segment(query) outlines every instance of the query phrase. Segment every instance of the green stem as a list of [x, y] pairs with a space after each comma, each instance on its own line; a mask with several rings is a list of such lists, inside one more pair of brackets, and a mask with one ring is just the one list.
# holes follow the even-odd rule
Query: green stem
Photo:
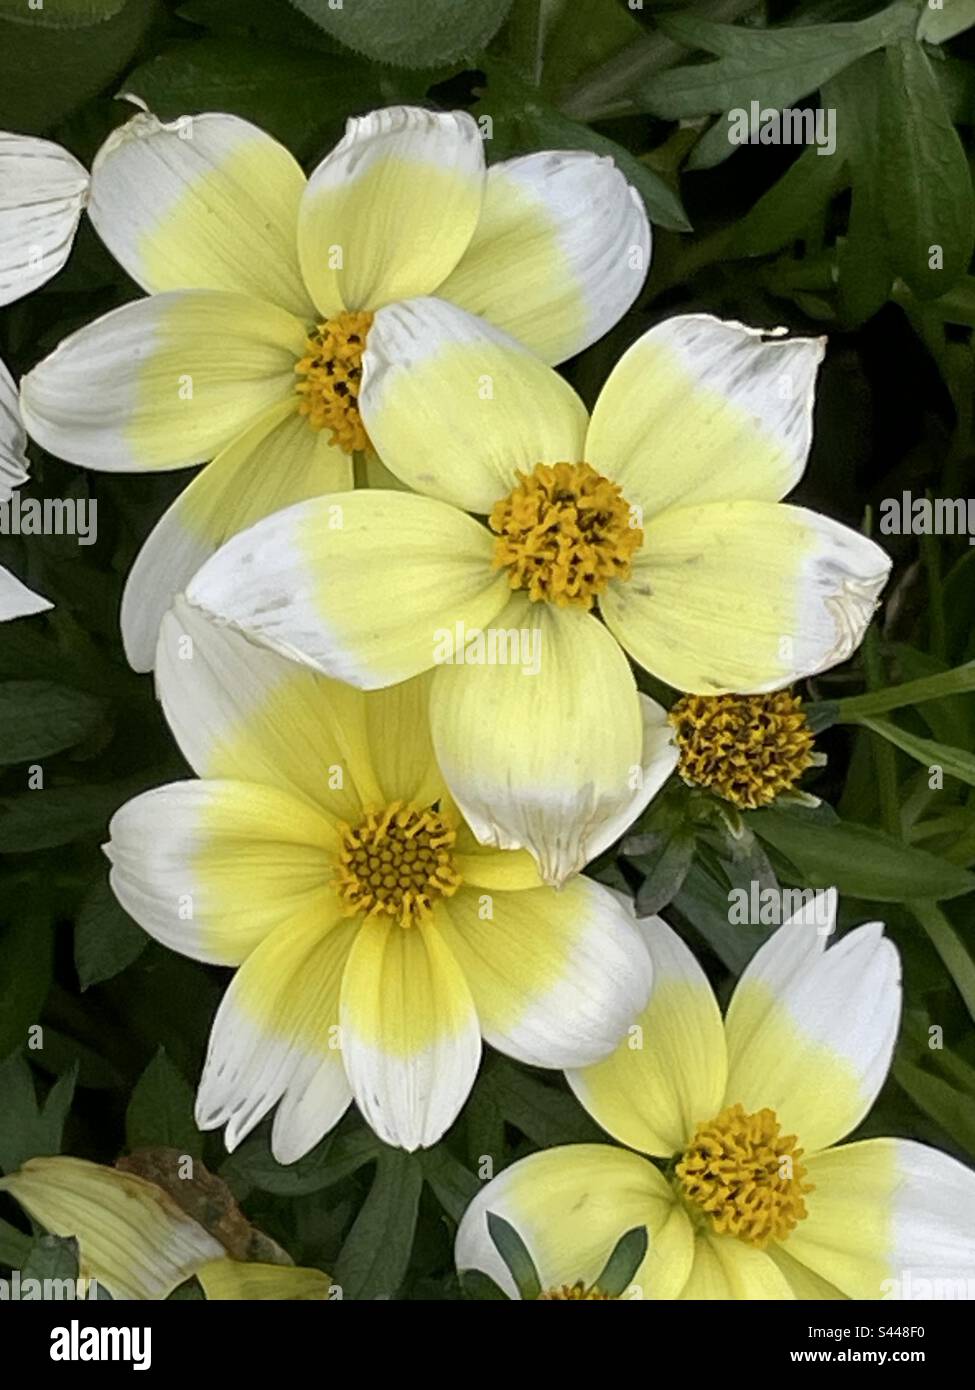
[[[879, 797], [883, 823], [887, 832], [900, 840], [901, 831], [895, 751], [884, 738], [869, 732], [874, 764], [877, 772]], [[875, 626], [870, 626], [863, 645], [863, 656], [868, 688], [875, 691], [884, 685], [884, 673], [879, 648], [879, 640]]]
[[952, 978], [971, 1017], [975, 1021], [975, 963], [954, 927], [934, 901], [912, 901], [907, 905], [927, 935]]
[[856, 722], [862, 717], [870, 717], [909, 705], [975, 690], [975, 660], [948, 671], [864, 694], [842, 698], [836, 702], [835, 721], [845, 723]]

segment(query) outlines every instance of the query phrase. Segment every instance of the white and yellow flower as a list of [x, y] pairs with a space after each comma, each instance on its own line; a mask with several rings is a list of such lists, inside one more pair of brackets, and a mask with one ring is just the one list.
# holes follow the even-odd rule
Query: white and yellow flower
[[[86, 171], [67, 151], [49, 141], [0, 131], [0, 305], [9, 304], [44, 284], [62, 268], [68, 258], [87, 195], [88, 179]], [[19, 413], [16, 387], [5, 365], [0, 361], [0, 505], [9, 501], [15, 488], [27, 481], [26, 435]], [[45, 611], [53, 606], [19, 581], [12, 573], [0, 566], [0, 622]]]
[[677, 689], [704, 694], [770, 691], [847, 659], [862, 638], [891, 563], [875, 543], [827, 517], [780, 501], [803, 473], [811, 439], [814, 382], [823, 342], [772, 337], [700, 314], [669, 319], [639, 338], [611, 372], [590, 418], [566, 381], [509, 337], [445, 302], [392, 306], [371, 330], [361, 401], [362, 415], [385, 462], [414, 493], [380, 492], [295, 505], [236, 538], [187, 587], [190, 602], [266, 644], [364, 688], [384, 687], [440, 662], [437, 634], [493, 629], [529, 633], [540, 642], [540, 674], [528, 680], [515, 667], [451, 660], [438, 668], [431, 705], [435, 750], [452, 792], [482, 843], [530, 849], [555, 883], [592, 857], [591, 837], [629, 795], [644, 741], [633, 674], [624, 654]]
[[[26, 453], [26, 435], [19, 417], [16, 386], [4, 363], [0, 360], [0, 507], [9, 502], [15, 489], [28, 480], [28, 464]], [[9, 571], [0, 565], [0, 622], [34, 614], [50, 609], [51, 603], [31, 590]]]
[[110, 829], [111, 884], [124, 907], [156, 939], [194, 959], [239, 967], [214, 1021], [196, 1112], [201, 1129], [224, 1127], [231, 1150], [276, 1105], [271, 1148], [280, 1162], [292, 1162], [312, 1148], [354, 1100], [383, 1140], [412, 1150], [435, 1143], [459, 1113], [474, 1080], [483, 1038], [520, 1061], [550, 1067], [584, 1065], [610, 1053], [649, 994], [649, 962], [629, 910], [609, 889], [579, 876], [558, 893], [542, 884], [528, 854], [480, 848], [446, 791], [428, 736], [427, 677], [368, 695], [262, 650], [179, 603], [161, 625], [156, 680], [167, 718], [188, 761], [203, 780], [177, 783], [137, 796], [114, 816]]
[[52, 453], [94, 469], [120, 471], [180, 468], [213, 459], [164, 516], [135, 563], [122, 604], [123, 638], [134, 666], [149, 669], [161, 616], [196, 568], [227, 537], [289, 503], [353, 485], [353, 455], [369, 444], [357, 406], [364, 349], [376, 328], [398, 301], [414, 301], [414, 322], [436, 333], [436, 306], [448, 299], [504, 327], [549, 361], [561, 361], [601, 336], [626, 310], [643, 284], [649, 259], [649, 229], [641, 201], [610, 160], [582, 152], [541, 152], [486, 168], [480, 131], [471, 116], [398, 106], [349, 120], [344, 138], [307, 179], [290, 153], [268, 135], [239, 118], [214, 112], [164, 125], [144, 111], [110, 136], [93, 162], [89, 215], [106, 246], [150, 297], [124, 306], [73, 335], [24, 379], [21, 398], [29, 432]]
[[65, 266], [88, 194], [88, 177], [86, 170], [70, 153], [54, 143], [36, 137], [0, 132], [0, 305], [9, 304], [43, 285]]
[[[550, 1149], [513, 1164], [480, 1192], [462, 1219], [455, 1250], [459, 1269], [480, 1269], [512, 1293], [512, 1282], [487, 1232], [486, 1214], [495, 1213], [514, 1226], [531, 1253], [546, 1287], [592, 1283], [622, 1233], [646, 1224], [651, 1242], [636, 1280], [644, 1297], [670, 1299], [869, 1299], [911, 1297], [940, 1280], [948, 1298], [975, 1287], [975, 1173], [939, 1151], [910, 1140], [878, 1138], [839, 1144], [866, 1116], [888, 1073], [901, 1009], [900, 958], [878, 922], [860, 927], [826, 950], [826, 933], [835, 923], [835, 896], [827, 923], [799, 912], [760, 948], [738, 982], [724, 1021], [702, 969], [677, 935], [658, 918], [642, 924], [654, 967], [653, 992], [638, 1027], [608, 1060], [568, 1076], [587, 1111], [626, 1149], [594, 1144]], [[641, 1154], [667, 1161], [663, 1172]]]
[[43, 1157], [30, 1160], [0, 1181], [0, 1192], [8, 1192], [41, 1227], [51, 1234], [78, 1240], [79, 1279], [96, 1281], [116, 1300], [163, 1300], [188, 1279], [197, 1277], [208, 1300], [328, 1300], [333, 1284], [321, 1270], [286, 1265], [243, 1261], [230, 1257], [224, 1245], [188, 1214], [160, 1187], [135, 1174], [72, 1157]]

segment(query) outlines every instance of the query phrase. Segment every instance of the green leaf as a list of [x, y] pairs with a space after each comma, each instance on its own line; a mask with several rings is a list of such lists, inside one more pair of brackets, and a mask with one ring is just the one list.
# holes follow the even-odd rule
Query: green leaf
[[[78, 1242], [74, 1237], [65, 1238], [48, 1234], [37, 1237], [34, 1241], [26, 1262], [21, 1271], [21, 1280], [34, 1279], [41, 1281], [69, 1281], [75, 1287], [79, 1276]], [[52, 1289], [52, 1301], [60, 1299]]]
[[621, 1296], [630, 1286], [645, 1257], [648, 1246], [648, 1233], [645, 1225], [630, 1229], [619, 1239], [602, 1271], [592, 1285], [600, 1291], [615, 1297]]
[[338, 1182], [376, 1158], [381, 1143], [370, 1130], [361, 1129], [345, 1135], [327, 1135], [311, 1152], [292, 1164], [282, 1165], [272, 1155], [265, 1135], [255, 1136], [245, 1142], [221, 1167], [220, 1175], [238, 1194], [255, 1186], [262, 1191], [290, 1197], [300, 1196], [323, 1189]]
[[53, 848], [103, 834], [113, 813], [121, 804], [153, 782], [154, 773], [149, 769], [138, 777], [112, 783], [76, 785], [32, 790], [19, 796], [0, 799], [0, 855]]
[[933, 44], [940, 44], [975, 25], [975, 0], [943, 0], [938, 9], [925, 2], [921, 8], [921, 15], [917, 31], [917, 38]]
[[452, 1219], [458, 1222], [469, 1204], [480, 1189], [481, 1183], [473, 1173], [451, 1154], [444, 1144], [439, 1144], [431, 1149], [419, 1151], [424, 1178], [431, 1188], [443, 1208]]
[[43, 1104], [38, 1103], [31, 1069], [21, 1055], [14, 1054], [0, 1065], [0, 1113], [3, 1117], [3, 1124], [0, 1128], [0, 1169], [5, 1173], [12, 1172], [32, 1157], [58, 1155], [61, 1150], [64, 1125], [71, 1107], [77, 1076], [77, 1066], [72, 1067], [61, 1076], [51, 1088]]
[[571, 1094], [536, 1078], [506, 1059], [498, 1057], [479, 1079], [477, 1088], [482, 1104], [489, 1098], [508, 1122], [516, 1126], [527, 1138], [540, 1147], [551, 1147], [559, 1144], [598, 1142], [602, 1136], [600, 1129]]
[[771, 29], [758, 29], [719, 24], [690, 15], [660, 15], [657, 22], [664, 33], [693, 49], [702, 49], [720, 56], [719, 61], [685, 66], [660, 74], [640, 86], [637, 95], [651, 112], [673, 120], [736, 109], [750, 111], [753, 100], [761, 107], [783, 108], [817, 90], [824, 82], [862, 56], [913, 30], [916, 13], [910, 5], [894, 5], [877, 15], [859, 22]]
[[509, 1301], [508, 1296], [493, 1279], [482, 1271], [474, 1269], [460, 1271], [459, 1277], [462, 1290], [466, 1298], [472, 1301]]
[[486, 1217], [489, 1235], [512, 1277], [523, 1301], [536, 1301], [542, 1290], [540, 1279], [532, 1257], [520, 1235], [512, 1225], [496, 1213], [488, 1212]]
[[374, 1180], [343, 1245], [335, 1265], [335, 1279], [346, 1297], [354, 1299], [391, 1298], [395, 1296], [405, 1276], [412, 1249], [423, 1181], [423, 1169], [417, 1155], [383, 1146], [378, 1155]]
[[849, 697], [836, 701], [836, 721], [841, 722], [858, 722], [862, 716], [873, 716], [910, 705], [916, 705], [929, 700], [975, 691], [975, 661], [970, 661], [953, 669], [861, 695]]
[[406, 67], [423, 68], [475, 57], [497, 32], [511, 7], [512, 0], [464, 0], [462, 7], [454, 0], [343, 0], [339, 7], [329, 0], [292, 0], [298, 9], [341, 43], [375, 61]]
[[150, 59], [127, 76], [124, 89], [142, 98], [161, 120], [213, 110], [233, 113], [262, 127], [302, 157], [318, 154], [325, 138], [335, 138], [349, 113], [383, 103], [378, 80], [371, 68], [347, 55], [339, 56], [230, 37], [214, 37], [181, 42]]
[[194, 1119], [194, 1091], [166, 1055], [161, 1047], [143, 1073], [134, 1091], [126, 1113], [126, 1141], [130, 1151], [148, 1147], [170, 1147], [195, 1158], [202, 1158], [202, 1138]]
[[[881, 196], [891, 264], [912, 290], [923, 299], [938, 299], [968, 268], [975, 243], [975, 199], [966, 155], [925, 52], [911, 37], [890, 46], [885, 53], [885, 81], [882, 86], [877, 139]], [[930, 265], [933, 247], [941, 248], [943, 265], [939, 267]]]
[[[46, 130], [105, 87], [126, 66], [157, 9], [152, 0], [79, 0], [72, 5], [63, 0], [47, 0], [42, 10], [29, 10], [17, 0], [4, 0], [0, 14], [0, 51], [4, 56], [4, 79], [0, 89], [0, 126], [30, 133]], [[17, 19], [10, 14], [15, 4], [20, 11]]]
[[0, 1265], [6, 1265], [15, 1269], [20, 1269], [28, 1258], [33, 1244], [31, 1237], [18, 1230], [7, 1222], [0, 1218]]
[[862, 716], [855, 722], [882, 737], [926, 767], [940, 766], [944, 772], [971, 785], [975, 785], [975, 755], [954, 747], [911, 733], [888, 720]]
[[93, 733], [105, 712], [104, 702], [88, 694], [46, 681], [8, 681], [0, 685], [0, 764], [15, 764], [45, 757], [75, 746]]
[[0, 0], [0, 15], [44, 28], [66, 28], [83, 27], [109, 19], [118, 14], [125, 6], [127, 0], [42, 0], [42, 4], [28, 7], [27, 0]]
[[82, 990], [118, 975], [138, 958], [146, 948], [150, 938], [122, 908], [111, 889], [107, 877], [101, 875], [95, 881], [84, 899], [75, 923], [74, 942], [74, 960]]
[[828, 204], [843, 183], [844, 173], [841, 160], [820, 156], [816, 147], [808, 147], [734, 228], [733, 245], [737, 254], [748, 256], [766, 255], [797, 240]]
[[627, 852], [627, 859], [645, 875], [636, 895], [635, 904], [637, 916], [641, 918], [654, 915], [671, 902], [680, 890], [694, 859], [696, 841], [693, 831], [679, 824], [672, 828], [637, 837], [642, 851], [637, 855]]
[[916, 1105], [938, 1123], [943, 1130], [970, 1153], [975, 1154], [975, 1091], [965, 1091], [958, 1089], [942, 1078], [902, 1057], [897, 1057], [892, 1068], [894, 1078], [904, 1089]]
[[910, 904], [911, 910], [932, 943], [960, 994], [971, 1018], [975, 1021], [975, 961], [950, 921], [933, 902], [916, 901]]
[[750, 813], [749, 825], [758, 836], [789, 859], [799, 874], [795, 881], [812, 888], [836, 887], [840, 892], [881, 902], [906, 902], [915, 898], [947, 899], [975, 890], [975, 876], [926, 851], [909, 847], [888, 834], [857, 823], [841, 821], [833, 825], [818, 824], [813, 818], [773, 808]]
[[0, 1057], [28, 1041], [28, 1028], [38, 1023], [50, 986], [53, 963], [54, 924], [50, 914], [39, 908], [31, 908], [24, 902], [12, 904], [15, 911], [8, 917], [5, 909], [0, 912], [0, 984]]

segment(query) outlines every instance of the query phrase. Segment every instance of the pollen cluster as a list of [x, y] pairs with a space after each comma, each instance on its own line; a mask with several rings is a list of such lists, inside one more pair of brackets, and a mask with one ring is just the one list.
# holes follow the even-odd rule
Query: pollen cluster
[[716, 1233], [734, 1236], [746, 1243], [763, 1249], [772, 1241], [782, 1241], [807, 1214], [803, 1195], [813, 1190], [813, 1184], [804, 1183], [805, 1169], [799, 1162], [803, 1150], [796, 1147], [796, 1135], [781, 1136], [775, 1111], [767, 1108], [748, 1115], [739, 1103], [725, 1108], [717, 1117], [699, 1127], [674, 1171], [686, 1201], [706, 1212]]
[[403, 927], [411, 927], [431, 911], [435, 898], [453, 896], [462, 881], [453, 861], [452, 849], [457, 836], [444, 818], [432, 809], [421, 809], [396, 801], [380, 811], [369, 811], [356, 827], [343, 826], [337, 874], [334, 883], [348, 915], [391, 916]]
[[367, 312], [342, 312], [338, 316], [316, 326], [306, 339], [305, 354], [295, 365], [295, 372], [299, 379], [295, 388], [300, 398], [299, 411], [315, 430], [330, 429], [330, 442], [350, 454], [366, 447], [368, 440], [360, 418], [358, 402], [362, 369], [362, 358], [373, 315]]
[[564, 1284], [558, 1287], [544, 1291], [538, 1295], [536, 1301], [569, 1300], [605, 1300], [614, 1299], [615, 1295], [604, 1293], [593, 1287], [587, 1287], [581, 1280], [572, 1285]]
[[586, 464], [561, 462], [552, 465], [540, 464], [528, 475], [518, 472], [518, 486], [490, 512], [489, 525], [496, 534], [493, 568], [509, 568], [511, 589], [526, 589], [531, 600], [591, 609], [594, 599], [612, 579], [628, 579], [633, 555], [643, 542], [643, 530], [634, 524], [634, 514], [618, 486]]
[[755, 695], [728, 694], [715, 696], [686, 695], [676, 702], [669, 713], [680, 754], [678, 772], [686, 783], [709, 788], [740, 809], [754, 809], [772, 802], [779, 793], [791, 789], [813, 761], [814, 738], [801, 707], [801, 699], [786, 691]]

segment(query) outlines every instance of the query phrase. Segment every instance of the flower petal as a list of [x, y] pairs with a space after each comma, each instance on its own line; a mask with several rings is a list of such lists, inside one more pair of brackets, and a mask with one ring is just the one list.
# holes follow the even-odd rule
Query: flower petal
[[455, 1244], [455, 1259], [458, 1270], [478, 1269], [489, 1275], [511, 1296], [517, 1296], [516, 1287], [488, 1232], [487, 1215], [498, 1215], [515, 1227], [529, 1249], [545, 1291], [582, 1280], [588, 1288], [599, 1275], [619, 1238], [635, 1226], [646, 1225], [649, 1241], [647, 1254], [624, 1297], [676, 1298], [690, 1271], [694, 1244], [691, 1225], [662, 1175], [641, 1156], [607, 1145], [586, 1144], [557, 1147], [536, 1153], [509, 1166], [476, 1195], [461, 1220]]
[[620, 485], [628, 501], [641, 507], [649, 520], [667, 508], [723, 501], [778, 501], [795, 486], [804, 469], [811, 442], [816, 373], [825, 350], [825, 339], [780, 338], [702, 314], [675, 316], [655, 326], [634, 343], [614, 367], [595, 405], [586, 446], [586, 460]]
[[900, 964], [897, 948], [884, 937], [881, 922], [858, 927], [824, 952], [822, 927], [799, 914], [781, 927], [757, 952], [738, 981], [727, 1015], [728, 1077], [725, 1104], [741, 1103], [748, 1113], [770, 1106], [776, 1113], [783, 1133], [795, 1133], [806, 1155], [826, 1147], [851, 1132], [870, 1109], [887, 1075], [899, 1024], [901, 1005]]
[[80, 1277], [96, 1279], [115, 1299], [162, 1300], [203, 1265], [226, 1254], [223, 1247], [199, 1224], [183, 1212], [163, 1190], [133, 1174], [72, 1157], [32, 1158], [19, 1169], [0, 1179], [0, 1191], [9, 1192], [36, 1222], [53, 1235], [78, 1239]]
[[0, 504], [10, 499], [13, 490], [27, 480], [29, 467], [26, 453], [27, 437], [19, 413], [17, 387], [7, 367], [0, 360]]
[[645, 736], [640, 702], [632, 672], [621, 649], [604, 626], [581, 609], [557, 609], [516, 594], [486, 632], [465, 646], [472, 633], [450, 634], [433, 686], [430, 715], [437, 758], [446, 781], [478, 840], [502, 849], [529, 848], [545, 881], [557, 885], [579, 870], [615, 837], [616, 829], [636, 800], [646, 803], [674, 768], [675, 758], [666, 755], [652, 762], [644, 778]]
[[21, 411], [29, 434], [57, 456], [101, 471], [127, 471], [188, 466], [214, 456], [269, 408], [294, 392], [294, 365], [303, 350], [306, 332], [300, 321], [283, 310], [243, 295], [220, 291], [195, 290], [162, 294], [124, 305], [69, 336], [21, 381]]
[[493, 1046], [527, 1064], [555, 1068], [585, 1065], [611, 1053], [646, 1003], [650, 989], [650, 965], [629, 907], [603, 886], [581, 876], [572, 879], [558, 892], [546, 886], [520, 891], [485, 891], [466, 885], [445, 906], [450, 925], [444, 934], [470, 985], [484, 1037]]
[[368, 434], [386, 466], [411, 488], [476, 513], [486, 513], [515, 486], [517, 470], [530, 473], [539, 462], [582, 461], [587, 417], [584, 405], [566, 381], [509, 335], [440, 298], [422, 298], [390, 306], [377, 313], [367, 340], [359, 405]]
[[87, 194], [89, 176], [81, 164], [62, 147], [39, 138], [2, 132], [0, 136], [0, 305], [7, 305], [43, 285], [60, 270], [68, 259]]
[[486, 529], [467, 515], [441, 502], [414, 494], [365, 490], [325, 497], [288, 508], [229, 541], [199, 572], [186, 591], [189, 602], [218, 620], [233, 625], [258, 642], [329, 675], [370, 690], [396, 683], [434, 666], [440, 633], [486, 626], [505, 604], [508, 585], [503, 575], [491, 575], [492, 540]]
[[353, 946], [342, 982], [341, 1004], [343, 1060], [358, 1106], [367, 1122], [384, 1142], [412, 1151], [435, 1144], [456, 1118], [473, 1085], [482, 1050], [477, 1015], [466, 980], [435, 920], [425, 920], [408, 929], [387, 918], [364, 923]]
[[299, 270], [297, 254], [298, 211], [306, 180], [298, 163], [286, 148], [251, 123], [229, 114], [208, 113], [164, 123], [148, 112], [141, 112], [109, 135], [93, 161], [89, 215], [103, 242], [133, 279], [149, 292], [197, 288], [235, 291], [276, 304], [309, 321], [314, 312]]
[[11, 572], [0, 566], [0, 622], [33, 615], [49, 610], [54, 606], [50, 602], [21, 583]]
[[224, 1300], [251, 1301], [283, 1300], [294, 1301], [327, 1301], [335, 1285], [328, 1275], [317, 1269], [239, 1261], [227, 1258], [208, 1263], [196, 1273], [208, 1301]]
[[797, 1297], [787, 1279], [767, 1252], [750, 1246], [732, 1237], [699, 1234], [695, 1239], [693, 1268], [679, 1297], [683, 1300], [700, 1301], [754, 1300], [791, 1300]]
[[551, 364], [563, 361], [595, 342], [621, 318], [642, 288], [650, 262], [651, 234], [642, 201], [610, 158], [583, 151], [545, 151], [494, 164], [488, 171], [482, 213], [470, 245], [438, 293], [443, 297], [499, 325]]
[[338, 836], [327, 819], [308, 804], [276, 788], [232, 781], [174, 783], [148, 791], [124, 804], [111, 819], [106, 853], [112, 864], [110, 883], [122, 906], [157, 940], [191, 958], [219, 964], [238, 964], [277, 926], [303, 910], [327, 912], [333, 901], [328, 888]]
[[790, 1255], [854, 1299], [922, 1300], [972, 1298], [975, 1287], [975, 1172], [944, 1153], [910, 1140], [878, 1138], [839, 1147], [813, 1156], [808, 1165], [808, 1180], [816, 1185], [806, 1200], [808, 1215], [789, 1236], [786, 1247]]
[[681, 1152], [700, 1123], [719, 1112], [725, 1087], [726, 1053], [721, 1015], [710, 984], [691, 951], [661, 918], [642, 919], [639, 924], [652, 963], [653, 979], [650, 1000], [614, 1053], [596, 1065], [567, 1072], [567, 1080], [582, 1105], [609, 1134], [630, 1147], [665, 1158]]
[[276, 1115], [272, 1135], [272, 1151], [279, 1162], [291, 1162], [304, 1155], [340, 1120], [352, 1096], [341, 1062], [339, 1012], [341, 977], [360, 923], [338, 919], [337, 908], [317, 904], [284, 921], [254, 949], [237, 972], [216, 1014], [196, 1103], [196, 1123], [204, 1131], [226, 1126], [225, 1143], [231, 1152], [280, 1100], [288, 1106], [284, 1119]]
[[385, 690], [365, 693], [255, 646], [234, 629], [218, 626], [180, 598], [165, 618], [160, 639], [157, 688], [168, 721], [185, 756], [201, 777], [236, 778], [282, 788], [325, 810], [329, 818], [356, 823], [365, 808], [403, 801], [424, 807], [444, 799], [444, 784], [433, 754], [428, 715], [430, 676], [424, 675]]
[[320, 311], [327, 316], [341, 309], [370, 310], [399, 299], [432, 292], [450, 273], [471, 240], [480, 213], [484, 179], [484, 155], [479, 130], [473, 119], [463, 112], [438, 113], [416, 107], [394, 106], [348, 120], [344, 137], [311, 175], [299, 212], [298, 249], [305, 280]]
[[878, 546], [860, 534], [816, 512], [782, 504], [745, 501], [679, 508], [650, 519], [629, 582], [613, 581], [600, 600], [606, 623], [635, 660], [653, 674], [678, 689], [704, 694], [728, 692], [756, 693], [777, 688], [844, 662], [861, 642], [890, 569], [890, 560]]
[[312, 430], [297, 412], [297, 397], [278, 402], [220, 452], [212, 462], [195, 477], [164, 514], [141, 549], [126, 582], [121, 609], [122, 635], [130, 665], [143, 672], [152, 669], [160, 623], [175, 594], [182, 590], [198, 569], [227, 539], [286, 506], [320, 495], [352, 488], [352, 466], [348, 454], [329, 446], [326, 434]]

